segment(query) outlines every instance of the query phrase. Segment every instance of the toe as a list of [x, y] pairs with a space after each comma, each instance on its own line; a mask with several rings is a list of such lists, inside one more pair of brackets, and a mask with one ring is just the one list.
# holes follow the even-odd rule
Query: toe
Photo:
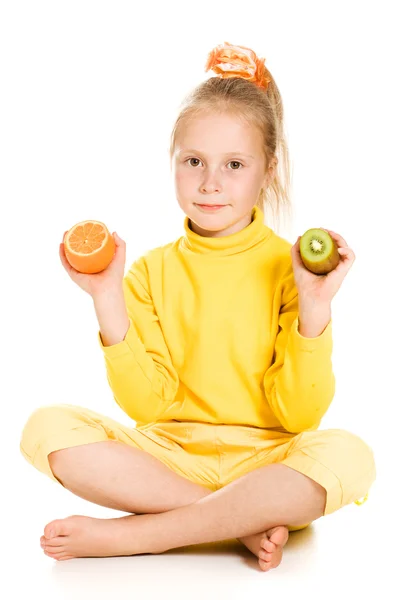
[[63, 547], [66, 545], [66, 539], [68, 539], [67, 536], [58, 536], [60, 537], [56, 537], [49, 539], [45, 540], [45, 541], [46, 548], [51, 548], [53, 549]]
[[269, 540], [278, 546], [282, 546], [285, 545], [288, 540], [289, 535], [288, 530], [286, 527], [278, 527], [271, 530], [267, 533]]
[[258, 560], [260, 568], [264, 571], [268, 571], [272, 568], [271, 567], [270, 563], [268, 563], [261, 559]]
[[46, 547], [45, 549], [44, 547], [44, 553], [48, 555], [53, 555], [51, 556], [59, 555], [66, 552], [64, 548], [59, 549]]
[[43, 550], [44, 554], [49, 557], [55, 559], [65, 554], [65, 552], [63, 551], [54, 551], [46, 549]]
[[266, 551], [271, 553], [275, 551], [276, 549], [276, 544], [266, 538], [261, 541], [261, 545], [262, 549]]
[[64, 553], [61, 553], [57, 554], [47, 554], [49, 557], [57, 561], [69, 560], [70, 559], [74, 558], [74, 557], [68, 554]]
[[263, 550], [260, 550], [259, 554], [259, 558], [266, 562], [270, 562], [272, 560], [273, 554], [271, 553], [269, 553]]
[[44, 535], [47, 540], [57, 536], [66, 535], [68, 534], [68, 529], [67, 525], [64, 520], [55, 520], [46, 525], [44, 531]]

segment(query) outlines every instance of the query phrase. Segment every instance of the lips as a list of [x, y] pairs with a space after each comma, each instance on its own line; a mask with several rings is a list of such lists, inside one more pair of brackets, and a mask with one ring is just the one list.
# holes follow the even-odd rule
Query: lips
[[195, 204], [198, 206], [205, 209], [216, 209], [225, 207], [225, 205], [201, 204]]

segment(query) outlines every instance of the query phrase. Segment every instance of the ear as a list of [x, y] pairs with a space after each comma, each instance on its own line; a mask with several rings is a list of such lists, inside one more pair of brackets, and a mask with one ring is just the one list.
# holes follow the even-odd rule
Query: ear
[[263, 188], [266, 189], [270, 184], [276, 175], [278, 160], [276, 156], [274, 156], [270, 161], [269, 166], [266, 173], [263, 184]]

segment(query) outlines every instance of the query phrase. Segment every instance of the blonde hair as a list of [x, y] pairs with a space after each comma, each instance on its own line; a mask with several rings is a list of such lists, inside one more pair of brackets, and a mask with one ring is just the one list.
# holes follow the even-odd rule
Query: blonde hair
[[278, 161], [274, 177], [266, 189], [261, 189], [259, 197], [256, 203], [264, 213], [264, 220], [266, 220], [266, 213], [270, 211], [272, 218], [272, 227], [279, 232], [281, 223], [281, 219], [292, 218], [292, 207], [290, 197], [291, 179], [289, 153], [284, 128], [282, 99], [278, 88], [270, 73], [265, 67], [270, 79], [267, 90], [263, 89], [241, 77], [232, 77], [228, 78], [212, 77], [197, 86], [184, 98], [172, 130], [170, 144], [170, 161], [172, 159], [178, 134], [184, 123], [202, 113], [209, 113], [228, 112], [256, 126], [262, 135], [264, 155], [267, 167], [274, 156]]

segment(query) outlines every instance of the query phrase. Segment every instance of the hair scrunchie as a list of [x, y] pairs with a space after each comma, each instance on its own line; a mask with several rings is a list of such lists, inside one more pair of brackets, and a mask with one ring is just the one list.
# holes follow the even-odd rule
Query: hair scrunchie
[[212, 70], [218, 76], [222, 78], [241, 77], [249, 81], [266, 90], [271, 79], [269, 72], [265, 67], [265, 58], [258, 58], [254, 51], [243, 46], [233, 45], [226, 42], [217, 46], [209, 52], [205, 68], [205, 72]]

